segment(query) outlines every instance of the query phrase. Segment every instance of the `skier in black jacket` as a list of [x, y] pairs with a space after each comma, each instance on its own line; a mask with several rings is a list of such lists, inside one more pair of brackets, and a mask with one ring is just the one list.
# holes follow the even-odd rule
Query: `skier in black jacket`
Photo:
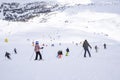
[[6, 57], [11, 60], [10, 53], [6, 52], [5, 54], [5, 58]]
[[106, 49], [106, 44], [104, 42], [103, 47], [104, 45], [104, 49]]
[[14, 53], [17, 54], [17, 50], [18, 49], [14, 48]]
[[84, 53], [84, 57], [86, 57], [86, 52], [88, 52], [90, 58], [91, 56], [91, 55], [88, 47], [92, 48], [90, 44], [89, 44], [87, 40], [86, 39], [83, 43], [83, 47], [85, 51]]
[[60, 59], [61, 58], [62, 58], [63, 53], [61, 52], [63, 51], [59, 50], [58, 53], [57, 57]]

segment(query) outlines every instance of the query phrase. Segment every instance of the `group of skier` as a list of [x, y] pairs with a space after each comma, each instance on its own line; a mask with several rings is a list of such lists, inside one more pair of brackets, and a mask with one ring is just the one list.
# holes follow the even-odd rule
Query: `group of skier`
[[[40, 54], [40, 49], [42, 49], [44, 48], [39, 46], [39, 42], [37, 41], [36, 41], [34, 50], [35, 50], [36, 55], [34, 60], [38, 60], [38, 56], [39, 56], [39, 60], [43, 60], [42, 57], [41, 52]], [[91, 45], [89, 44], [87, 40], [84, 40], [83, 44], [84, 54], [84, 59], [86, 57], [87, 51], [90, 58], [91, 56], [91, 52], [90, 54], [89, 48], [92, 49]], [[57, 57], [60, 58], [62, 58], [63, 52], [62, 54], [62, 50], [59, 50], [57, 53]], [[70, 51], [68, 47], [66, 50], [66, 55], [64, 56], [68, 56], [68, 55]], [[98, 51], [98, 46], [96, 44], [95, 49], [97, 53]], [[106, 49], [106, 44], [104, 43], [103, 47], [104, 45], [104, 49]]]
[[[7, 59], [11, 60], [11, 53], [10, 53], [6, 51], [5, 56]], [[18, 49], [14, 48], [14, 53], [17, 54], [17, 50]]]
[[[89, 48], [92, 49], [91, 45], [89, 44], [87, 40], [86, 39], [83, 43], [83, 47], [85, 52], [84, 53], [84, 57], [86, 57], [86, 52], [88, 52], [90, 58], [91, 56], [89, 49]], [[98, 52], [98, 46], [96, 44], [95, 47], [94, 47], [96, 52]], [[108, 48], [106, 47], [106, 43], [103, 44], [104, 49]]]
[[[34, 61], [35, 60], [43, 60], [42, 55], [40, 51], [40, 49], [43, 49], [45, 47], [40, 47], [39, 42], [40, 41], [36, 41], [34, 45], [34, 50], [36, 54], [35, 57]], [[83, 44], [84, 54], [84, 59], [86, 56], [88, 52], [89, 57], [91, 57], [91, 52], [90, 54], [89, 48], [92, 49], [91, 45], [89, 44], [87, 40], [84, 40]], [[60, 58], [62, 58], [63, 52], [62, 54], [62, 50], [59, 50], [57, 53], [57, 57]], [[7, 52], [5, 53], [5, 57], [7, 57], [9, 59], [11, 59], [10, 54], [11, 53]], [[68, 47], [66, 50], [66, 52], [65, 56], [69, 56], [68, 55], [70, 51]], [[96, 52], [98, 52], [98, 47], [96, 44], [95, 47], [94, 47]], [[14, 49], [14, 53], [17, 54], [17, 51], [15, 47]], [[103, 47], [104, 45], [104, 49], [106, 49], [106, 45], [104, 42]], [[38, 57], [39, 57], [39, 58], [38, 59]]]

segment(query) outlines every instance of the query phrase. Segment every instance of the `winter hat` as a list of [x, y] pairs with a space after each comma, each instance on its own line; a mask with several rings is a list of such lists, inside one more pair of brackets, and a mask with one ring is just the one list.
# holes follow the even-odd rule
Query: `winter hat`
[[36, 44], [39, 44], [39, 41], [36, 41]]

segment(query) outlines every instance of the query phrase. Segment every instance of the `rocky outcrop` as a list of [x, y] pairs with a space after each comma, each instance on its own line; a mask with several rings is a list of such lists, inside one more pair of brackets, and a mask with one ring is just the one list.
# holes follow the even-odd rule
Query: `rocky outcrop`
[[38, 16], [43, 13], [49, 13], [58, 9], [59, 7], [59, 5], [55, 3], [40, 2], [34, 2], [32, 3], [21, 4], [19, 3], [2, 3], [0, 6], [0, 12], [3, 17], [4, 20], [13, 21], [27, 21], [32, 18]]

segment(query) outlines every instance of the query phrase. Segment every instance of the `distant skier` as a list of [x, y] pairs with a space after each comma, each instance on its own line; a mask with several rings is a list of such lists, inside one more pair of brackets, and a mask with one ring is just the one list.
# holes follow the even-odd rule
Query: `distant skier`
[[35, 48], [34, 49], [36, 53], [35, 61], [36, 59], [37, 61], [39, 55], [39, 60], [42, 60], [42, 56], [40, 52], [40, 49], [43, 49], [43, 47], [40, 48], [39, 43], [40, 42], [36, 41]]
[[59, 46], [61, 46], [61, 43], [59, 43]]
[[62, 57], [63, 54], [61, 50], [59, 50], [58, 53], [57, 57], [59, 58], [63, 58]]
[[76, 46], [78, 46], [78, 43], [76, 43]]
[[32, 43], [32, 46], [34, 46], [34, 40]]
[[17, 50], [18, 49], [14, 48], [14, 53], [17, 54]]
[[54, 44], [51, 44], [52, 47], [54, 47]]
[[66, 51], [66, 56], [68, 56], [69, 52], [69, 48], [67, 48]]
[[6, 52], [5, 54], [5, 58], [6, 57], [11, 60], [10, 53]]
[[99, 46], [95, 45], [95, 51], [98, 52], [98, 47]]
[[90, 58], [91, 56], [91, 55], [88, 47], [92, 48], [86, 39], [83, 43], [83, 47], [85, 52], [84, 53], [84, 57], [86, 57], [86, 52], [88, 52]]
[[103, 47], [104, 45], [104, 49], [106, 49], [106, 44], [104, 42]]

